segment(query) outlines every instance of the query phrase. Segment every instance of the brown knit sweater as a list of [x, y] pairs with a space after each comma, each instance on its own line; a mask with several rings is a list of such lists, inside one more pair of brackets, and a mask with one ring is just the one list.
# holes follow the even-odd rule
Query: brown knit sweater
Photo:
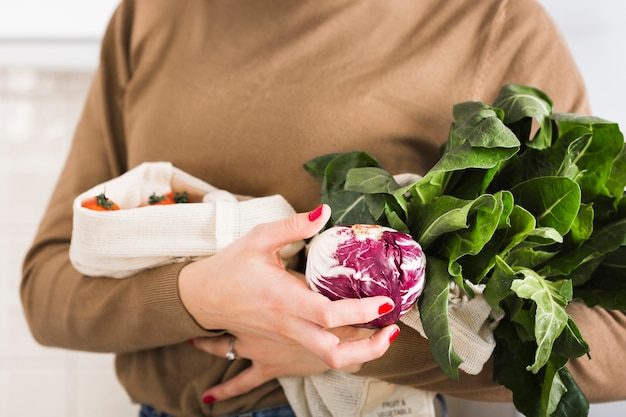
[[[25, 260], [21, 292], [26, 315], [35, 338], [44, 345], [117, 354], [117, 376], [135, 402], [147, 403], [178, 417], [222, 414], [285, 403], [285, 398], [276, 380], [238, 398], [206, 406], [199, 399], [206, 389], [240, 372], [247, 364], [213, 357], [183, 343], [190, 338], [211, 335], [192, 320], [179, 299], [177, 279], [181, 265], [162, 266], [123, 280], [82, 277], [69, 263], [68, 254], [72, 225], [72, 200], [85, 189], [119, 175], [144, 161], [169, 160], [182, 169], [214, 185], [238, 194], [258, 196], [280, 193], [300, 212], [312, 208], [319, 200], [319, 185], [303, 171], [302, 164], [316, 155], [360, 149], [375, 155], [390, 172], [424, 172], [436, 162], [439, 145], [446, 139], [453, 104], [464, 100], [492, 101], [501, 85], [512, 81], [541, 87], [554, 99], [557, 111], [588, 111], [583, 84], [559, 33], [541, 8], [534, 0], [396, 0], [392, 1], [270, 0], [129, 0], [117, 9], [105, 35], [100, 63], [75, 134], [72, 148], [32, 247]], [[626, 385], [620, 382], [626, 371], [626, 315], [577, 305], [570, 309], [590, 346], [593, 360], [580, 359], [569, 367], [592, 401], [625, 397]], [[492, 384], [489, 365], [480, 376], [462, 376], [459, 382], [448, 381], [434, 363], [424, 340], [404, 325], [400, 336], [383, 358], [364, 365], [361, 374], [479, 400], [508, 400], [509, 392]]]

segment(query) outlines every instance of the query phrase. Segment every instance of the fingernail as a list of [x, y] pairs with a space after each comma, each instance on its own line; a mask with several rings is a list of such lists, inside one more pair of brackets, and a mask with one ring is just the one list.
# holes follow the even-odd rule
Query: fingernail
[[389, 338], [389, 342], [390, 344], [398, 337], [400, 332], [398, 328], [396, 328], [393, 332]]
[[387, 314], [387, 313], [391, 312], [394, 308], [395, 307], [391, 304], [389, 303], [385, 303], [381, 305], [380, 305], [378, 310], [378, 314], [381, 315]]
[[323, 204], [321, 204], [318, 206], [313, 210], [309, 212], [308, 217], [309, 221], [313, 222], [314, 221], [318, 219], [321, 215], [323, 210]]
[[213, 404], [216, 400], [216, 399], [213, 395], [209, 394], [205, 394], [202, 398], [203, 403], [209, 405]]

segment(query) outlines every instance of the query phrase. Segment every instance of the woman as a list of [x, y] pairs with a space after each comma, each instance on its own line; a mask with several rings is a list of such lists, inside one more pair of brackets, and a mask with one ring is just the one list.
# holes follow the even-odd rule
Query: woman
[[[25, 311], [35, 338], [42, 344], [84, 350], [115, 353], [118, 377], [134, 401], [152, 406], [142, 409], [146, 416], [155, 409], [173, 416], [219, 416], [273, 408], [274, 416], [289, 411], [275, 376], [315, 374], [332, 367], [393, 382], [478, 400], [511, 401], [509, 392], [491, 382], [490, 364], [477, 376], [462, 375], [460, 381], [449, 381], [434, 363], [425, 341], [410, 327], [392, 325], [375, 333], [346, 327], [384, 314], [390, 300], [383, 297], [330, 303], [304, 288], [296, 273], [283, 271], [275, 264], [275, 249], [286, 243], [313, 235], [329, 217], [328, 209], [323, 207], [281, 223], [263, 225], [211, 259], [153, 269], [124, 280], [82, 277], [68, 261], [72, 214], [71, 203], [76, 195], [145, 161], [168, 160], [180, 168], [220, 188], [244, 195], [282, 194], [300, 212], [318, 204], [318, 185], [302, 169], [303, 162], [321, 154], [359, 149], [369, 152], [393, 172], [425, 172], [437, 159], [439, 146], [446, 138], [453, 103], [468, 100], [492, 101], [502, 84], [514, 82], [537, 86], [554, 98], [556, 111], [588, 111], [584, 89], [574, 64], [551, 21], [533, 0], [439, 1], [281, 1], [137, 0], [124, 2], [115, 12], [103, 41], [101, 63], [93, 83], [63, 172], [24, 266], [22, 295]], [[591, 346], [593, 361], [583, 358], [571, 363], [570, 369], [591, 401], [625, 397], [624, 384], [613, 383], [626, 373], [625, 361], [614, 361], [615, 347], [626, 343], [626, 319], [623, 314], [573, 305], [570, 311]], [[248, 359], [229, 361], [233, 355]]]

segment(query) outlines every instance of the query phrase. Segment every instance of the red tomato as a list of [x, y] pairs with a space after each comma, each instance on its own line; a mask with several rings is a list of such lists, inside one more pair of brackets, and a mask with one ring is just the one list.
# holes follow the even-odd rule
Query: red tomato
[[164, 195], [157, 196], [154, 192], [150, 197], [148, 201], [149, 205], [164, 205], [184, 203], [189, 203], [189, 196], [187, 192], [181, 192], [183, 193], [175, 192], [171, 192]]
[[86, 208], [97, 211], [109, 211], [120, 210], [119, 206], [114, 202], [106, 197], [105, 193], [102, 193], [94, 197], [86, 200], [80, 205]]

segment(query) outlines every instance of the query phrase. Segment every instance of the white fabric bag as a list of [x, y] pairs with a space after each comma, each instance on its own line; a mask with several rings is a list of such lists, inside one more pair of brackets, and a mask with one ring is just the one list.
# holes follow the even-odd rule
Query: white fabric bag
[[[197, 257], [210, 256], [245, 234], [255, 225], [287, 218], [296, 212], [281, 195], [258, 198], [237, 196], [206, 183], [174, 167], [167, 161], [142, 164], [120, 176], [90, 189], [76, 198], [73, 204], [73, 227], [70, 258], [75, 268], [85, 275], [126, 278], [142, 270]], [[434, 417], [434, 393], [335, 371], [329, 371], [319, 375], [304, 377], [284, 377], [279, 379], [289, 402], [298, 417], [373, 417], [397, 415], [408, 417]], [[482, 296], [483, 287], [473, 286], [476, 297], [470, 300], [462, 296], [455, 285], [451, 283], [449, 318], [454, 348], [463, 360], [460, 369], [470, 374], [479, 373], [495, 347], [490, 316], [491, 310]], [[150, 194], [163, 195], [174, 190], [187, 192], [202, 204], [179, 204], [160, 206], [146, 206]], [[120, 211], [93, 211], [81, 206], [82, 202], [103, 192], [120, 206]], [[417, 305], [400, 320], [425, 337]], [[300, 242], [289, 245], [280, 251], [284, 262], [295, 255], [304, 245]], [[419, 178], [413, 174], [402, 174], [395, 177], [402, 186]]]
[[[85, 275], [121, 278], [130, 276], [142, 270], [197, 257], [210, 256], [242, 236], [256, 225], [288, 218], [296, 212], [281, 195], [250, 199], [237, 196], [206, 183], [174, 167], [168, 161], [142, 164], [118, 177], [96, 186], [78, 196], [73, 203], [73, 226], [70, 259], [75, 268]], [[181, 204], [148, 206], [149, 195], [162, 195], [174, 191], [184, 191], [205, 204]], [[81, 206], [82, 202], [103, 192], [120, 206], [120, 211], [94, 211]], [[287, 246], [281, 250], [281, 258], [289, 259], [304, 246], [301, 242]]]

